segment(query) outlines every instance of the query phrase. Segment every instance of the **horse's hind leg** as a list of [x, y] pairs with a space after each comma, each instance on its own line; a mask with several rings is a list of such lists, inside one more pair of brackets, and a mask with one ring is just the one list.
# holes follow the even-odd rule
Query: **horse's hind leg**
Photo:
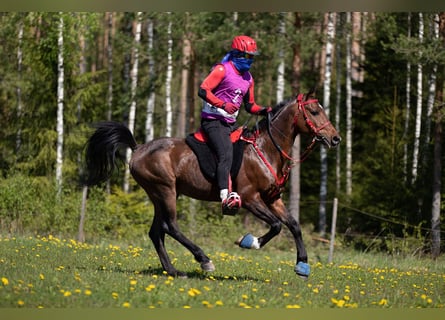
[[164, 245], [164, 237], [166, 233], [185, 247], [193, 254], [196, 261], [200, 263], [202, 270], [207, 271], [214, 271], [214, 266], [211, 260], [205, 254], [201, 248], [196, 245], [183, 234], [179, 229], [176, 219], [176, 197], [167, 197], [155, 203], [155, 218], [152, 226], [150, 230], [149, 235], [154, 245], [164, 269], [169, 275], [176, 276], [184, 276], [186, 274], [175, 269], [170, 260]]

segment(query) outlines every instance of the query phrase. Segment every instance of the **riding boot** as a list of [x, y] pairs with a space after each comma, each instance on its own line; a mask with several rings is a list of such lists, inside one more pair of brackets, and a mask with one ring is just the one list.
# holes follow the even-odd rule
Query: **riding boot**
[[230, 192], [227, 198], [223, 199], [222, 202], [222, 211], [223, 215], [230, 215], [232, 216], [236, 214], [241, 206], [241, 199], [239, 195], [235, 192]]

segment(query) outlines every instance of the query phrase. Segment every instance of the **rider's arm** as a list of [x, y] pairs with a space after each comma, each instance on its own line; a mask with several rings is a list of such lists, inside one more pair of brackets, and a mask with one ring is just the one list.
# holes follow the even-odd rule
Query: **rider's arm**
[[225, 69], [223, 65], [219, 64], [215, 66], [215, 67], [204, 80], [201, 84], [197, 95], [210, 104], [216, 107], [222, 107], [224, 102], [213, 94], [212, 92], [224, 78], [225, 74]]
[[243, 98], [244, 103], [245, 107], [248, 112], [253, 114], [257, 114], [263, 110], [264, 110], [264, 107], [260, 106], [261, 105], [256, 104], [254, 96], [254, 81], [252, 77], [252, 83], [247, 92]]

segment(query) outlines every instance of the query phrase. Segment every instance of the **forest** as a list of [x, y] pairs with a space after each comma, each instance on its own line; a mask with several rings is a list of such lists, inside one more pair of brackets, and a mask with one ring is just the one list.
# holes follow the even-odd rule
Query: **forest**
[[[125, 166], [103, 186], [87, 188], [84, 184], [84, 147], [97, 122], [108, 120], [121, 122], [130, 128], [139, 143], [165, 136], [183, 137], [199, 128], [202, 101], [197, 94], [199, 85], [214, 64], [220, 61], [229, 49], [234, 36], [244, 34], [255, 38], [261, 53], [250, 68], [255, 81], [255, 99], [259, 105], [272, 106], [316, 87], [318, 99], [343, 139], [336, 149], [316, 148], [309, 158], [292, 169], [292, 176], [282, 196], [301, 224], [323, 239], [329, 235], [333, 200], [338, 199], [337, 231], [347, 244], [363, 250], [373, 249], [393, 253], [426, 253], [437, 257], [443, 250], [443, 201], [441, 197], [445, 175], [442, 169], [444, 138], [445, 12], [107, 12], [95, 13], [73, 12], [5, 12], [0, 14], [0, 142], [0, 234], [58, 234], [91, 239], [136, 237], [147, 233], [154, 212], [144, 192], [128, 175]], [[244, 213], [230, 220], [221, 216], [218, 205], [179, 198], [179, 205], [189, 214], [178, 217], [192, 229], [206, 223], [253, 223]], [[238, 121], [240, 125], [253, 126], [258, 119], [242, 110]], [[295, 142], [294, 155], [304, 150], [309, 141], [302, 137]]]

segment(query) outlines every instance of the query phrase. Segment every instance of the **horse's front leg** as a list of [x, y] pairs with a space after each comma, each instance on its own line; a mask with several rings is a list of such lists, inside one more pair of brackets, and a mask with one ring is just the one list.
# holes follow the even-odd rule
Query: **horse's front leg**
[[270, 210], [261, 200], [255, 200], [257, 201], [246, 202], [242, 205], [255, 216], [261, 220], [267, 223], [270, 227], [269, 231], [265, 234], [257, 238], [251, 234], [247, 234], [239, 239], [234, 243], [238, 244], [241, 248], [252, 249], [259, 249], [264, 246], [273, 238], [280, 233], [282, 227], [282, 223]]
[[[256, 248], [258, 249], [262, 247], [280, 232], [282, 223], [288, 227], [294, 238], [297, 252], [297, 257], [294, 271], [302, 278], [307, 279], [310, 273], [310, 268], [307, 262], [307, 254], [302, 235], [301, 229], [299, 224], [287, 209], [281, 199], [278, 199], [267, 207], [262, 201], [252, 202], [255, 205], [245, 204], [245, 208], [252, 212], [256, 216], [267, 223], [271, 226], [270, 231], [261, 237], [257, 238], [250, 234], [246, 235], [237, 241], [240, 247], [247, 248]], [[259, 246], [253, 246], [258, 242]]]

